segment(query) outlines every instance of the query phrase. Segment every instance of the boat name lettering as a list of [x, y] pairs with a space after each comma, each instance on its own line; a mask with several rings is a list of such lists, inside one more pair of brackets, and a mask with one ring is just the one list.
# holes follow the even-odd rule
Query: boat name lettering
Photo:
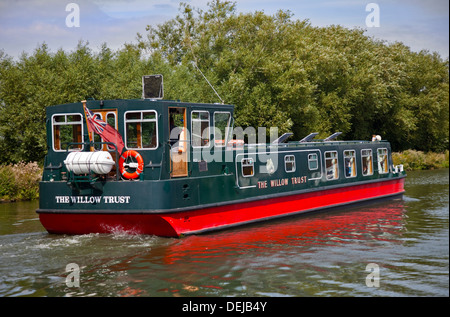
[[55, 196], [56, 203], [61, 204], [98, 204], [102, 202], [106, 204], [128, 204], [130, 200], [130, 196]]
[[258, 181], [258, 187], [259, 189], [271, 187], [275, 187], [286, 186], [290, 184], [294, 185], [299, 184], [306, 183], [307, 179], [307, 176], [303, 176], [299, 177], [295, 177], [278, 179], [267, 181]]

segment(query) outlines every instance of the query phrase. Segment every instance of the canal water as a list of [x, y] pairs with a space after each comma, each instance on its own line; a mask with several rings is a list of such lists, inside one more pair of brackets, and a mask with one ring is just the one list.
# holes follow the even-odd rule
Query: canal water
[[175, 297], [293, 297], [314, 296], [319, 297], [380, 296], [384, 297], [401, 296], [449, 296], [449, 169], [428, 171], [409, 172], [406, 181], [406, 193], [403, 199], [379, 202], [369, 205], [305, 215], [208, 234], [175, 239], [150, 236], [130, 236], [118, 231], [113, 234], [94, 234], [74, 236], [48, 234], [41, 225], [36, 212], [37, 202], [27, 202], [0, 204], [0, 297], [31, 296], [35, 297], [90, 296], [97, 297], [142, 296]]

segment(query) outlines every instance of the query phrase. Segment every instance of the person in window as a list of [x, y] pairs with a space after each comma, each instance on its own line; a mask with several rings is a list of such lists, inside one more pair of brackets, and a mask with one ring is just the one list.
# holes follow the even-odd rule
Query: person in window
[[387, 159], [386, 155], [382, 154], [379, 156], [380, 162], [379, 161], [380, 172], [384, 173], [387, 172], [387, 167], [386, 163]]
[[178, 126], [175, 125], [173, 116], [171, 114], [170, 119], [170, 132], [169, 141], [171, 146], [172, 146], [179, 141], [181, 130]]
[[352, 160], [353, 159], [348, 158], [344, 159], [346, 160], [345, 169], [346, 177], [350, 177], [351, 176]]
[[[331, 163], [327, 168], [327, 179], [333, 179], [337, 178], [336, 169], [337, 162], [336, 159], [331, 159], [330, 162]], [[328, 166], [328, 163], [327, 164]]]

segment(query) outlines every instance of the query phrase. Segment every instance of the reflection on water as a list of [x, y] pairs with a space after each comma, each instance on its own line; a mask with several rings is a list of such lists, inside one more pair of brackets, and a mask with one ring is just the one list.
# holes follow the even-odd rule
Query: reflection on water
[[[448, 170], [410, 173], [407, 180], [404, 200], [392, 200], [364, 206], [305, 215], [208, 234], [175, 239], [121, 234], [105, 235], [97, 234], [74, 236], [46, 234], [34, 212], [17, 203], [13, 208], [0, 204], [0, 296], [391, 296], [448, 296]], [[80, 266], [80, 288], [67, 288], [65, 266], [73, 262]], [[366, 282], [366, 265], [376, 263], [380, 269], [380, 287], [367, 287]]]
[[340, 246], [341, 244], [366, 242], [375, 243], [382, 241], [396, 242], [401, 243], [397, 236], [401, 234], [403, 226], [403, 219], [404, 209], [401, 200], [375, 207], [371, 206], [363, 210], [355, 210], [344, 213], [340, 211], [279, 220], [275, 222], [227, 231], [206, 236], [193, 236], [173, 245], [168, 249], [169, 253], [165, 260], [169, 263], [174, 263], [183, 258], [187, 253], [191, 257], [208, 257], [210, 253], [214, 254], [218, 252], [223, 253], [231, 252], [241, 254], [245, 254], [256, 249], [258, 253], [270, 252], [282, 249], [284, 254], [303, 252], [312, 252], [323, 245], [332, 246]]

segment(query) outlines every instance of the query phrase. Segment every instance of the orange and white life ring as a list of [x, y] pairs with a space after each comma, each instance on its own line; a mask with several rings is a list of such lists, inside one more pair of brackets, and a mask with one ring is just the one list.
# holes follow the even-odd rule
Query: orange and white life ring
[[[136, 151], [132, 150], [128, 150], [122, 154], [119, 160], [119, 166], [120, 172], [124, 178], [129, 179], [133, 179], [138, 178], [141, 173], [143, 172], [144, 166], [144, 162], [142, 156]], [[125, 164], [126, 160], [130, 157], [134, 158], [137, 162], [126, 163]], [[127, 167], [131, 168], [136, 170], [132, 173], [127, 171], [126, 167]]]

